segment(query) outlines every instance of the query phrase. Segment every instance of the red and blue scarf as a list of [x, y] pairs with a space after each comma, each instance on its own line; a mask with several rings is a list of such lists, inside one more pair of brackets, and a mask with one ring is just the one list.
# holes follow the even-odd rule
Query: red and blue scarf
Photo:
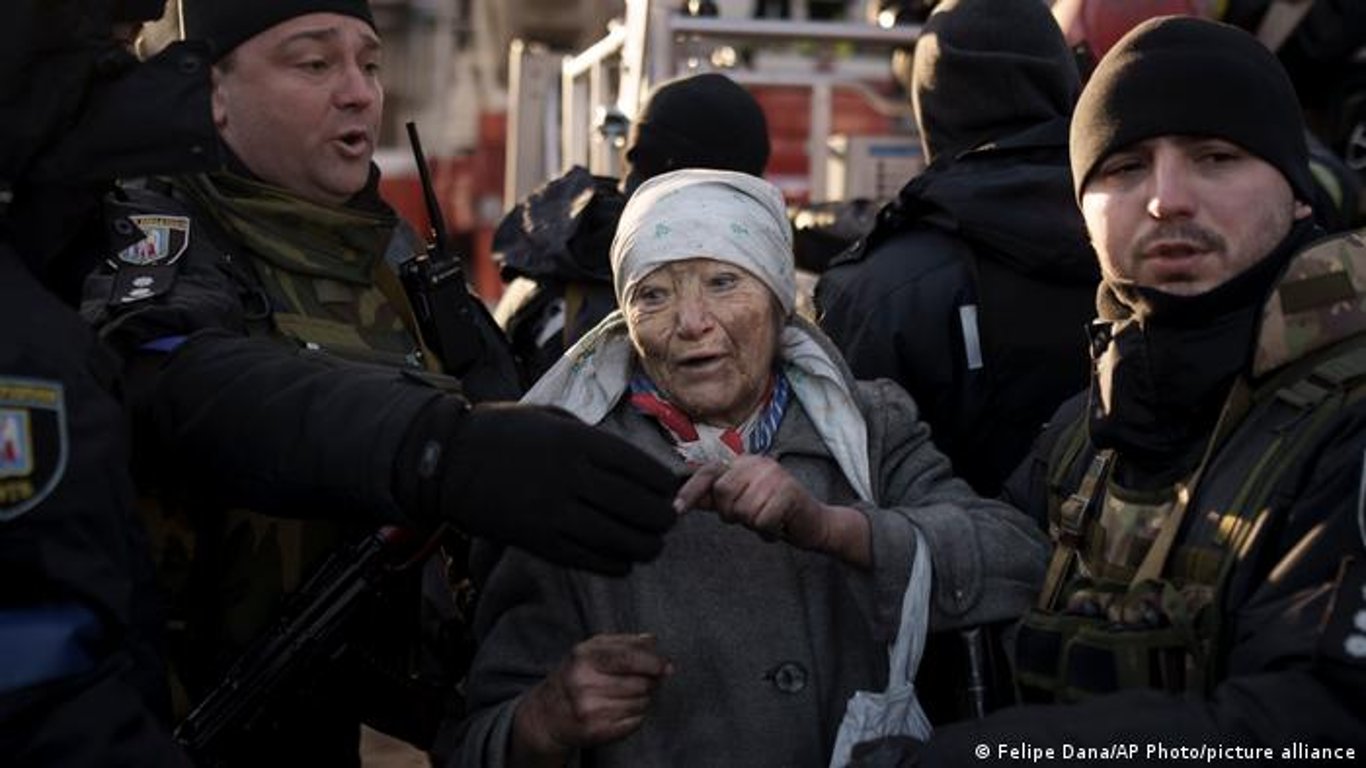
[[770, 378], [764, 401], [746, 421], [737, 427], [722, 428], [696, 424], [685, 413], [669, 402], [650, 378], [642, 373], [635, 373], [629, 384], [631, 404], [640, 412], [656, 420], [673, 443], [677, 452], [691, 465], [697, 466], [713, 461], [726, 461], [743, 454], [765, 454], [769, 452], [790, 400], [791, 389], [786, 377], [781, 371], [775, 371]]

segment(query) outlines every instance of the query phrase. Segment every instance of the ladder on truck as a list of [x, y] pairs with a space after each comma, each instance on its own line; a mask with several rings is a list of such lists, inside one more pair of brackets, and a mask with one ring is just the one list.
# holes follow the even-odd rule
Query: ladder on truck
[[[883, 27], [870, 22], [727, 18], [688, 15], [677, 0], [626, 0], [624, 17], [610, 22], [607, 34], [577, 54], [567, 55], [515, 40], [509, 51], [509, 102], [504, 205], [508, 209], [540, 185], [578, 164], [599, 175], [621, 177], [624, 145], [629, 127], [653, 85], [687, 74], [718, 70], [754, 91], [780, 92], [794, 89], [807, 94], [805, 114], [775, 116], [769, 108], [770, 135], [784, 131], [783, 119], [803, 125], [804, 168], [770, 168], [769, 177], [793, 199], [814, 203], [843, 199], [840, 184], [832, 184], [831, 160], [841, 147], [831, 140], [846, 104], [857, 103], [887, 124], [911, 125], [908, 101], [882, 95], [870, 82], [890, 82], [890, 51], [913, 43], [920, 31], [917, 25]], [[917, 164], [919, 146], [910, 130], [903, 129], [899, 136], [885, 138], [882, 149]], [[794, 44], [805, 46], [809, 53], [787, 58], [785, 66], [766, 66], [761, 53]], [[755, 66], [744, 66], [732, 45], [750, 48]], [[899, 187], [912, 172], [902, 171], [889, 181]], [[853, 55], [829, 56], [835, 47], [853, 50]]]

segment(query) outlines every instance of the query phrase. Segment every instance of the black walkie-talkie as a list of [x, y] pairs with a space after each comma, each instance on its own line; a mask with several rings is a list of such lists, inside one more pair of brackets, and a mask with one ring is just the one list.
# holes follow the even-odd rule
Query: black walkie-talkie
[[429, 170], [415, 124], [409, 121], [406, 126], [418, 172], [430, 225], [430, 242], [425, 250], [399, 265], [399, 274], [424, 340], [439, 357], [448, 373], [460, 378], [466, 395], [473, 401], [517, 399], [522, 392], [511, 347], [485, 307], [468, 290], [460, 258], [450, 252], [443, 216], [436, 198]]

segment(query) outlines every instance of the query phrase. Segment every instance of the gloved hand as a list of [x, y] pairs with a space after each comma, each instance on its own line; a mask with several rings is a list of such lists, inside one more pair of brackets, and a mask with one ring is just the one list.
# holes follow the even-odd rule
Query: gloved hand
[[523, 549], [558, 564], [616, 575], [626, 573], [633, 562], [652, 560], [663, 547], [662, 536], [677, 519], [671, 505], [678, 483], [670, 471], [622, 439], [587, 425], [563, 410], [527, 405], [480, 405], [466, 412], [454, 398], [442, 398], [420, 414], [397, 458], [395, 488], [401, 504], [414, 516], [429, 521], [451, 520], [464, 531]]

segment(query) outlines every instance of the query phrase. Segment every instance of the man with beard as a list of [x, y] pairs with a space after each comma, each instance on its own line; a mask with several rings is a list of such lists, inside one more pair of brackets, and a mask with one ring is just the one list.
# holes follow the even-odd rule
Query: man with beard
[[983, 756], [1008, 757], [1017, 744], [1050, 751], [1053, 759], [1091, 755], [1153, 760], [1238, 758], [1235, 748], [1292, 760], [1315, 755], [1358, 760], [1366, 746], [1366, 454], [1366, 244], [1358, 233], [1323, 239], [1312, 222], [1304, 130], [1289, 79], [1274, 58], [1250, 35], [1221, 23], [1167, 16], [1132, 29], [1101, 62], [1078, 102], [1071, 131], [1070, 153], [1077, 196], [1104, 274], [1092, 336], [1093, 383], [1090, 392], [1064, 405], [1036, 448], [1038, 460], [1025, 464], [1006, 486], [1009, 500], [1047, 515], [1056, 546], [1043, 591], [1021, 628], [1016, 648], [1017, 680], [1026, 705], [938, 730], [929, 745], [878, 743], [864, 746], [862, 765], [979, 764]]

